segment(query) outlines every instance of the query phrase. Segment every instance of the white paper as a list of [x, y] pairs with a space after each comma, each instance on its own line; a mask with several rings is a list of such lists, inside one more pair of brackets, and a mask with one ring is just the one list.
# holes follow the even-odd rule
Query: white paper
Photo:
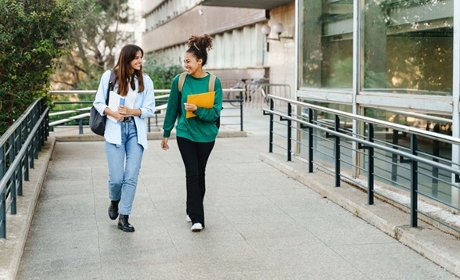
[[[109, 102], [108, 107], [113, 111], [118, 111], [118, 106], [125, 104], [125, 98], [119, 95], [113, 91], [110, 91], [109, 94]], [[116, 123], [118, 122], [116, 119], [111, 116], [107, 115], [108, 119], [109, 119]]]
[[130, 88], [132, 87], [129, 87], [129, 89], [128, 94], [124, 97], [125, 99], [125, 106], [130, 109], [133, 109], [137, 93]]

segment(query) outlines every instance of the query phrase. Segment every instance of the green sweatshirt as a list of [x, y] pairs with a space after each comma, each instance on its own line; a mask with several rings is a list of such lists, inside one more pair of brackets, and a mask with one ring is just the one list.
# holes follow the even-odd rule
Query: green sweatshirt
[[[177, 118], [176, 135], [190, 140], [196, 142], [210, 142], [215, 141], [218, 133], [218, 129], [215, 123], [220, 114], [222, 107], [222, 87], [219, 78], [216, 78], [215, 85], [215, 95], [213, 108], [208, 109], [199, 107], [194, 113], [196, 117], [190, 118], [186, 118], [184, 103], [186, 103], [188, 95], [204, 93], [209, 91], [209, 80], [210, 76], [208, 72], [208, 75], [202, 78], [196, 78], [189, 74], [187, 74], [181, 93], [179, 93], [178, 86], [179, 74], [174, 78], [171, 87], [163, 128], [163, 137], [169, 138]], [[180, 115], [177, 114], [180, 103]], [[179, 103], [179, 96], [182, 96]]]

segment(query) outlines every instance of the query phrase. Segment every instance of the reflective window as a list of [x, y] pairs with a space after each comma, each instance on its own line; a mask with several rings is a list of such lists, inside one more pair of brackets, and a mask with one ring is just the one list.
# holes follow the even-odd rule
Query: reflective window
[[452, 94], [453, 36], [453, 1], [425, 0], [386, 1], [374, 0], [365, 0], [363, 11], [362, 37], [364, 74], [363, 85], [364, 90], [390, 91], [397, 93], [436, 94]]
[[[362, 20], [360, 30], [362, 58], [362, 86], [364, 90], [383, 91], [396, 93], [439, 94], [452, 95], [453, 33], [453, 0], [365, 0], [362, 7]], [[353, 0], [303, 0], [300, 5], [299, 39], [300, 44], [300, 86], [304, 88], [352, 89], [353, 57]]]
[[352, 74], [353, 56], [352, 42], [353, 20], [353, 0], [322, 1], [314, 0], [303, 0], [300, 18], [300, 63], [300, 87], [327, 88], [352, 88]]

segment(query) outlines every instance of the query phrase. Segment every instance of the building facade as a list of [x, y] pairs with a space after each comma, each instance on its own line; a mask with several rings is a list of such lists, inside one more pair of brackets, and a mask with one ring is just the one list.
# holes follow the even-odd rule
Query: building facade
[[[265, 78], [278, 83], [291, 83], [294, 87], [294, 42], [293, 38], [294, 30], [295, 8], [294, 1], [277, 1], [287, 5], [276, 7], [272, 10], [265, 9], [266, 3], [250, 5], [251, 2], [265, 2], [263, 1], [247, 1], [246, 5], [223, 1], [214, 2], [191, 0], [179, 0], [163, 1], [144, 1], [144, 15], [146, 27], [143, 35], [141, 44], [146, 53], [154, 53], [160, 57], [163, 63], [182, 64], [188, 38], [192, 35], [210, 34], [214, 40], [213, 50], [209, 52], [207, 70], [211, 71], [224, 81], [229, 81], [228, 86], [241, 79], [256, 79]], [[290, 35], [291, 39], [267, 40], [267, 35], [263, 33], [263, 26], [276, 21], [283, 24], [286, 33]], [[273, 39], [278, 39], [275, 33]]]
[[[370, 117], [402, 124], [457, 137], [459, 136], [460, 45], [460, 2], [452, 0], [394, 1], [378, 1], [374, 0], [354, 1], [350, 0], [330, 1], [298, 0], [296, 7], [297, 18], [296, 25], [298, 30], [297, 35], [296, 97], [301, 100]], [[459, 146], [453, 145], [445, 147], [441, 152], [442, 156], [459, 164]], [[460, 206], [458, 187], [445, 190], [446, 196], [455, 205]], [[352, 133], [358, 133], [361, 128], [354, 125]], [[353, 170], [353, 176], [359, 176], [359, 170]], [[434, 146], [433, 142], [428, 141], [427, 146]], [[359, 165], [358, 157], [354, 157], [357, 165]]]
[[[158, 0], [144, 2], [146, 29], [142, 37], [142, 46], [147, 53], [156, 53], [167, 63], [182, 61], [188, 37], [194, 34], [211, 34], [214, 39], [214, 50], [210, 52], [208, 69], [224, 80], [250, 79], [264, 77], [274, 84], [288, 84], [292, 90], [291, 98], [349, 112], [459, 137], [460, 131], [459, 103], [460, 99], [460, 1], [452, 0], [290, 0], [173, 0], [165, 1]], [[453, 144], [443, 150], [443, 156], [456, 163], [460, 163], [460, 148]], [[460, 194], [457, 188], [451, 188], [448, 195], [454, 205], [460, 205]], [[355, 168], [352, 172], [355, 177], [359, 176], [359, 168]], [[362, 128], [353, 126], [352, 130], [356, 133]], [[360, 165], [358, 157], [354, 156], [355, 164]]]

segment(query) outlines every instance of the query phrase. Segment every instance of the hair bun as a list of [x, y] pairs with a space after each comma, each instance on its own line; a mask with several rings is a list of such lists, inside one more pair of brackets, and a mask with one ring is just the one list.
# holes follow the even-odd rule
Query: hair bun
[[199, 52], [205, 51], [207, 52], [212, 49], [212, 41], [213, 41], [212, 37], [207, 34], [205, 34], [202, 36], [193, 35], [189, 38], [188, 42], [188, 46], [191, 48], [192, 47], [196, 48]]

